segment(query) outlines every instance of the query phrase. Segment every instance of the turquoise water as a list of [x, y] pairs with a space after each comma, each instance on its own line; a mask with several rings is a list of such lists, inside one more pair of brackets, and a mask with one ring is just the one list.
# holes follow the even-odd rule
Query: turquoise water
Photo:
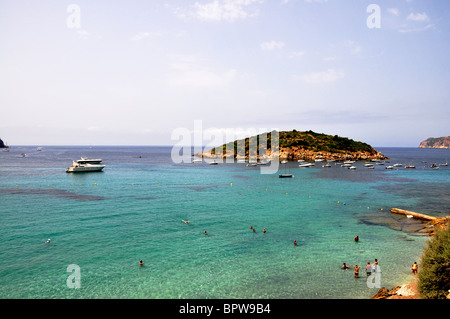
[[[377, 258], [382, 268], [381, 285], [390, 288], [411, 278], [410, 266], [419, 256], [428, 239], [363, 221], [362, 217], [387, 215], [393, 206], [442, 216], [450, 214], [449, 201], [450, 168], [444, 167], [436, 171], [425, 167], [421, 160], [445, 162], [450, 156], [449, 150], [379, 149], [394, 162], [414, 160], [418, 168], [414, 170], [386, 170], [381, 166], [369, 171], [358, 162], [358, 170], [352, 171], [340, 167], [305, 169], [297, 168], [296, 163], [289, 163], [294, 179], [281, 179], [276, 175], [261, 175], [258, 168], [247, 167], [243, 164], [172, 164], [169, 147], [44, 147], [40, 153], [33, 147], [16, 147], [0, 154], [0, 298], [338, 298], [370, 298], [378, 289], [368, 289], [363, 269], [366, 263]], [[107, 166], [102, 173], [66, 174], [64, 169], [81, 156], [102, 158]], [[79, 265], [81, 288], [73, 290], [66, 285], [69, 264]], [[362, 266], [360, 279], [355, 279], [351, 270], [339, 270], [343, 262]], [[352, 240], [357, 233], [361, 240], [356, 243]], [[145, 266], [139, 267], [138, 261], [143, 259]], [[20, 158], [19, 153], [27, 153], [28, 157]]]

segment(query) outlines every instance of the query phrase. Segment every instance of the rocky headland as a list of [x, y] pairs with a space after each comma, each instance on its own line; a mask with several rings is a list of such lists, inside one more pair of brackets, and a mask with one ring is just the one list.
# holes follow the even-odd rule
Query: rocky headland
[[450, 136], [446, 136], [442, 137], [436, 137], [438, 138], [431, 137], [420, 143], [419, 148], [440, 148], [449, 149], [450, 147]]

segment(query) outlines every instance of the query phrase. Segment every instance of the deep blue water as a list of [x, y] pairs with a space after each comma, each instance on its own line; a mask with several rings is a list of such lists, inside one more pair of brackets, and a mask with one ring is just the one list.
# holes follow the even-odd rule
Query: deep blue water
[[[356, 171], [337, 166], [302, 169], [295, 163], [288, 163], [294, 179], [279, 179], [278, 174], [262, 175], [258, 168], [247, 167], [243, 164], [174, 164], [170, 158], [171, 147], [102, 147], [48, 146], [37, 152], [35, 146], [15, 146], [8, 152], [0, 152], [0, 298], [328, 298], [369, 298], [377, 292], [367, 287], [365, 275], [355, 280], [352, 271], [339, 270], [342, 263], [363, 265], [377, 257], [382, 267], [382, 286], [391, 287], [410, 279], [410, 265], [418, 259], [428, 239], [367, 220], [390, 219], [390, 208], [397, 207], [439, 216], [450, 215], [450, 170], [447, 166], [436, 170], [430, 168], [431, 163], [445, 163], [450, 157], [450, 150], [405, 148], [377, 148], [391, 158], [390, 163], [415, 164], [417, 168], [387, 170], [381, 165], [370, 171], [363, 167], [364, 162], [358, 162]], [[103, 159], [107, 166], [102, 173], [67, 174], [64, 169], [81, 156]], [[70, 289], [67, 284], [67, 267], [72, 264], [78, 265], [80, 272], [80, 289]], [[361, 240], [356, 243], [352, 240], [357, 233]], [[145, 266], [139, 267], [138, 261], [143, 259]]]

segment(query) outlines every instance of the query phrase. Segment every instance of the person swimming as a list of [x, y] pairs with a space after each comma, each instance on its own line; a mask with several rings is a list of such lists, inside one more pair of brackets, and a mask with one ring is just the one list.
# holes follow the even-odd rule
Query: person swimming
[[340, 268], [345, 270], [350, 268], [353, 266], [349, 266], [345, 264], [347, 263], [343, 263], [342, 267]]
[[142, 266], [144, 265], [143, 261], [141, 260], [140, 259], [139, 265]]
[[45, 244], [49, 244], [51, 240], [52, 239], [48, 239], [45, 243]]
[[298, 245], [295, 239], [294, 241], [294, 246], [297, 246]]
[[189, 224], [190, 221], [182, 220], [185, 224]]
[[359, 240], [359, 235], [356, 235], [354, 239], [355, 242], [358, 242]]

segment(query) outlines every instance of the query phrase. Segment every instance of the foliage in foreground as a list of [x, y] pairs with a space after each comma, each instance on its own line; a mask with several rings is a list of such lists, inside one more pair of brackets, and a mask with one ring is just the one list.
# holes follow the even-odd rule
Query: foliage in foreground
[[422, 256], [422, 260], [420, 270], [418, 274], [419, 279], [418, 286], [421, 297], [425, 299], [445, 299], [449, 293], [450, 285], [450, 227], [447, 228], [436, 233], [436, 234], [430, 241]]

